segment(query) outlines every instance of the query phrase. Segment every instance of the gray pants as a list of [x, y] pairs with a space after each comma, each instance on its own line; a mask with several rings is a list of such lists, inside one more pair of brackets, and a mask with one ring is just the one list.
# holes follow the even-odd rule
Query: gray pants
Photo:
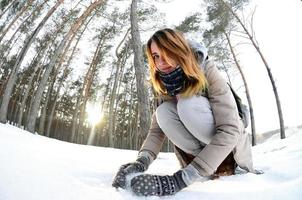
[[215, 133], [215, 123], [213, 115], [210, 104], [207, 98], [202, 96], [194, 96], [190, 98], [181, 98], [176, 102], [168, 101], [163, 103], [157, 108], [156, 113], [157, 121], [159, 126], [168, 138], [171, 141], [178, 147], [187, 153], [196, 156], [201, 151], [203, 147], [211, 141], [211, 139]]

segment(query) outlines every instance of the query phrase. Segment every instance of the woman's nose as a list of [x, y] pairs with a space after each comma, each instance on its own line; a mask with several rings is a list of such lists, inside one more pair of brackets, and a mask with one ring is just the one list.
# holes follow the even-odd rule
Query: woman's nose
[[159, 58], [159, 65], [164, 65], [166, 63], [165, 59], [161, 58]]

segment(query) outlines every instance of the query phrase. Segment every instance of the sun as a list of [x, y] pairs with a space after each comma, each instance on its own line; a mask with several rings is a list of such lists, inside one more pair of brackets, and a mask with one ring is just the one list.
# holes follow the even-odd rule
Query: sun
[[87, 117], [88, 122], [92, 125], [94, 125], [98, 124], [101, 120], [103, 115], [102, 110], [99, 104], [93, 103], [88, 102], [86, 107], [86, 111], [88, 115], [88, 119]]

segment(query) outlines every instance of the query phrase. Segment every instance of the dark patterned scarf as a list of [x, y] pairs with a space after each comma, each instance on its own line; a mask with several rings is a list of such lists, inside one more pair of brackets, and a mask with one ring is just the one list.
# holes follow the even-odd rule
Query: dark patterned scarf
[[164, 73], [159, 71], [159, 76], [162, 82], [162, 83], [167, 90], [168, 95], [170, 96], [174, 96], [178, 94], [182, 91], [185, 86], [186, 79], [185, 74], [183, 70], [179, 65], [176, 69], [169, 73]]

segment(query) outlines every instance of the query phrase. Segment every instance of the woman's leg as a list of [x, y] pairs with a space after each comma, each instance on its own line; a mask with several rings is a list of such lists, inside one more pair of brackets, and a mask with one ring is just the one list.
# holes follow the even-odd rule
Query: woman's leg
[[[208, 99], [204, 97], [193, 97], [195, 98], [179, 99], [178, 104], [171, 102], [165, 102], [158, 107], [156, 113], [157, 122], [159, 126], [165, 134], [178, 148], [186, 153], [196, 156], [203, 148], [207, 144], [208, 144], [215, 133], [215, 122]], [[234, 173], [235, 163], [232, 152], [222, 164], [218, 167], [217, 172], [218, 175], [229, 175]], [[188, 156], [179, 155], [182, 167], [184, 167], [191, 161], [182, 160]], [[188, 158], [192, 160], [194, 158]]]
[[189, 132], [181, 121], [179, 117], [177, 112], [176, 103], [172, 102], [163, 102], [156, 110], [156, 114], [157, 122], [159, 126], [168, 138], [168, 139], [172, 141], [173, 143], [174, 144], [185, 152], [194, 156], [196, 156], [202, 149], [202, 145], [198, 139], [196, 138]]
[[180, 98], [177, 104], [177, 110], [179, 118], [189, 132], [203, 144], [204, 146], [210, 142], [212, 138], [215, 133], [215, 122], [209, 101], [206, 97], [200, 96], [194, 96], [190, 98]]

